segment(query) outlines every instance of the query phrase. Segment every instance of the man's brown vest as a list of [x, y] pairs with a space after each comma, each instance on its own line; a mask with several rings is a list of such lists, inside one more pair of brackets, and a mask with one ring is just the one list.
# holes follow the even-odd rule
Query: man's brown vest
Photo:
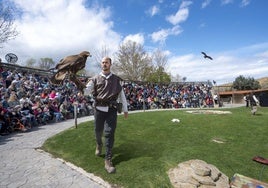
[[122, 89], [120, 82], [122, 79], [119, 77], [113, 74], [107, 79], [103, 76], [99, 75], [93, 78], [94, 88], [93, 92], [92, 93], [97, 105], [105, 106], [111, 104], [109, 103], [114, 102], [117, 100], [118, 96]]

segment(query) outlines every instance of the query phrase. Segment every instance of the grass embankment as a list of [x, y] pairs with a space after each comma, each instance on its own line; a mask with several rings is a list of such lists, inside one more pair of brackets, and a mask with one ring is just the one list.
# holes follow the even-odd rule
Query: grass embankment
[[[145, 112], [129, 114], [129, 118], [126, 121], [122, 116], [118, 116], [118, 124], [115, 141], [113, 162], [117, 169], [116, 174], [108, 174], [104, 169], [104, 155], [98, 157], [94, 156], [95, 148], [94, 129], [93, 122], [86, 122], [79, 125], [77, 129], [73, 128], [65, 131], [47, 140], [43, 147], [43, 149], [51, 153], [56, 157], [62, 158], [102, 178], [112, 184], [116, 184], [125, 187], [171, 187], [167, 173], [169, 169], [174, 167], [179, 163], [192, 159], [199, 159], [214, 165], [222, 172], [230, 178], [236, 173], [257, 179], [259, 178], [261, 168], [260, 164], [252, 161], [253, 156], [259, 155], [268, 158], [268, 108], [258, 108], [258, 113], [254, 116], [250, 114], [249, 108], [243, 107], [230, 109], [220, 109], [223, 111], [231, 111], [233, 114], [216, 115], [218, 114], [191, 114], [183, 110]], [[262, 176], [262, 181], [268, 182], [268, 171], [265, 169]], [[174, 118], [179, 119], [181, 123], [174, 123], [170, 120]]]

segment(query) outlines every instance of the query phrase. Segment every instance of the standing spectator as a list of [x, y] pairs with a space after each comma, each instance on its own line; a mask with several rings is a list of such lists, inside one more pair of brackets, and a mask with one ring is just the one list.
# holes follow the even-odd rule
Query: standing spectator
[[246, 103], [246, 107], [249, 107], [249, 101], [250, 103], [249, 98], [249, 94], [247, 94], [244, 96], [244, 100]]
[[218, 96], [216, 92], [213, 97], [214, 101], [217, 106], [218, 103]]
[[254, 116], [256, 114], [257, 110], [257, 106], [259, 103], [258, 99], [256, 97], [252, 91], [249, 96], [249, 99], [251, 108], [251, 112]]

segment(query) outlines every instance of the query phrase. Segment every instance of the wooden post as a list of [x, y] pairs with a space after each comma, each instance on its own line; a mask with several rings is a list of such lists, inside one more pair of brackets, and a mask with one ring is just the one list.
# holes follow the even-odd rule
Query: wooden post
[[77, 112], [78, 102], [76, 101], [72, 104], [74, 104], [74, 114], [75, 124], [76, 129], [77, 127]]

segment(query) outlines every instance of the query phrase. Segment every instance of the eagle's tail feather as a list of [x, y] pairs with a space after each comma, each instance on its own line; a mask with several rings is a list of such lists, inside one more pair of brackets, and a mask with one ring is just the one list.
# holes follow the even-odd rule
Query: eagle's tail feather
[[84, 88], [86, 88], [86, 85], [80, 81], [80, 80], [75, 77], [77, 76], [72, 75], [71, 77], [70, 75], [70, 80], [74, 82], [77, 87], [77, 89], [83, 93], [84, 92]]
[[62, 84], [62, 83], [65, 78], [67, 74], [67, 72], [57, 72], [57, 73], [53, 75], [50, 79], [51, 83], [58, 85]]

